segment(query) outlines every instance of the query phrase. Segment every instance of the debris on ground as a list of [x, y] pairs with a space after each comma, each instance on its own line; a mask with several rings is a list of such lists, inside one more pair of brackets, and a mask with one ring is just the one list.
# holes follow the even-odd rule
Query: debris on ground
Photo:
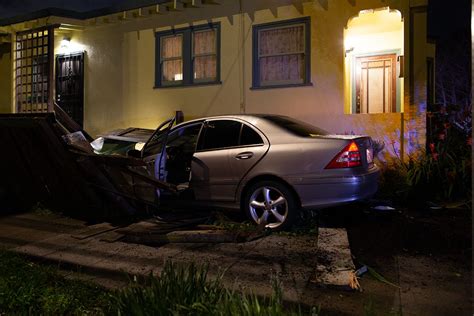
[[359, 277], [358, 277], [356, 272], [352, 271], [350, 274], [349, 287], [354, 290], [358, 290], [360, 291], [362, 290], [360, 284], [358, 280]]
[[382, 211], [392, 211], [396, 210], [396, 209], [390, 206], [386, 205], [378, 205], [374, 207], [372, 207], [373, 210]]
[[443, 207], [440, 205], [436, 203], [429, 201], [427, 201], [426, 204], [427, 207], [432, 210], [441, 210]]
[[362, 267], [355, 271], [355, 275], [358, 277], [359, 277], [366, 273], [367, 271], [368, 273], [368, 267], [365, 265], [362, 266]]

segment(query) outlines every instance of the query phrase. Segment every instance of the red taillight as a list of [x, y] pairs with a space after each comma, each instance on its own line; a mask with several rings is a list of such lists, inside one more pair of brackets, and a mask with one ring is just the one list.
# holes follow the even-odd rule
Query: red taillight
[[345, 147], [339, 154], [335, 156], [331, 162], [324, 169], [347, 168], [360, 166], [362, 165], [361, 161], [361, 157], [359, 149], [356, 143], [353, 141]]

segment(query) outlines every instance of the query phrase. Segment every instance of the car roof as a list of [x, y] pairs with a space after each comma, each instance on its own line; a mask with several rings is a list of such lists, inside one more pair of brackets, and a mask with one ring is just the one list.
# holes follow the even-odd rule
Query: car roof
[[257, 120], [266, 119], [264, 118], [269, 116], [278, 117], [287, 117], [282, 115], [268, 114], [222, 114], [224, 115], [219, 115], [203, 117], [194, 119], [177, 124], [175, 127], [182, 126], [189, 124], [190, 124], [207, 120], [220, 119], [238, 119], [250, 122], [251, 121], [257, 119]]

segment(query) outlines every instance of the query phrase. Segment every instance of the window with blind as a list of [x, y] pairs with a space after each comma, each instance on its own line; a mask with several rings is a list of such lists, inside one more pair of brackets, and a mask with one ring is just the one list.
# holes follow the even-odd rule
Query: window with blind
[[306, 85], [310, 84], [310, 18], [302, 18], [291, 20], [253, 26], [253, 88], [266, 88], [292, 86]]
[[161, 32], [156, 33], [156, 53], [157, 51], [155, 70], [155, 88], [163, 87], [183, 86], [220, 83], [220, 23], [213, 23], [184, 29]]

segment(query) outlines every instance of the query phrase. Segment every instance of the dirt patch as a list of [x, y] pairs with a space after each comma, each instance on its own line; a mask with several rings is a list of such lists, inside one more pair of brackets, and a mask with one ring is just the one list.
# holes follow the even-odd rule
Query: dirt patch
[[361, 297], [364, 308], [372, 304], [372, 309], [386, 314], [391, 311], [399, 312], [397, 305], [401, 306], [403, 315], [432, 314], [430, 311], [441, 314], [471, 315], [471, 270], [472, 266], [471, 255], [471, 225], [472, 221], [471, 210], [465, 209], [446, 209], [442, 210], [418, 209], [404, 209], [391, 212], [377, 212], [361, 206], [353, 206], [322, 211], [320, 214], [320, 226], [347, 227], [352, 254], [357, 268], [367, 264], [390, 281], [400, 286], [400, 289], [381, 282], [367, 274], [360, 279], [364, 292]]

